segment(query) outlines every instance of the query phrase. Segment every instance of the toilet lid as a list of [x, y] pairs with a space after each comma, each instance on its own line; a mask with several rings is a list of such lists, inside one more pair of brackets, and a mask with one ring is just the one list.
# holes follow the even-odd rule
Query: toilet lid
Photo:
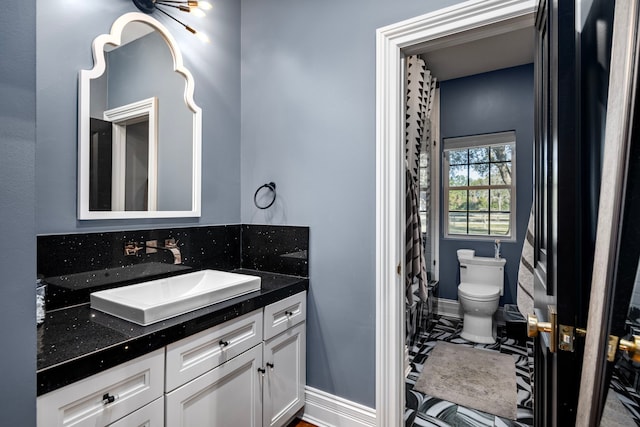
[[478, 300], [491, 300], [499, 297], [500, 291], [498, 287], [493, 285], [473, 283], [461, 283], [458, 287], [459, 293], [468, 298]]

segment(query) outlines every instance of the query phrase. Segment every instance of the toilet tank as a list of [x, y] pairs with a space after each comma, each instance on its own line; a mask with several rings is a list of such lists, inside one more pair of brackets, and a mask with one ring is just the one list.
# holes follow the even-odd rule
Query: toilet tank
[[500, 289], [500, 294], [503, 295], [504, 287], [504, 267], [506, 263], [506, 259], [502, 258], [484, 257], [472, 256], [474, 257], [459, 257], [460, 269], [460, 275], [461, 283], [474, 283], [481, 284], [498, 285]]

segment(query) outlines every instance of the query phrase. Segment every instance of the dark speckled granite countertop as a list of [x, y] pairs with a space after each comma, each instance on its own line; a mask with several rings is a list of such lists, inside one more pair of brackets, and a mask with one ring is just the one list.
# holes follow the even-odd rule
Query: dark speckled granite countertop
[[41, 395], [125, 362], [176, 341], [308, 289], [309, 282], [307, 278], [248, 270], [235, 270], [240, 273], [255, 275], [262, 277], [261, 290], [147, 326], [141, 326], [91, 309], [89, 303], [47, 312], [45, 323], [38, 327], [37, 394]]

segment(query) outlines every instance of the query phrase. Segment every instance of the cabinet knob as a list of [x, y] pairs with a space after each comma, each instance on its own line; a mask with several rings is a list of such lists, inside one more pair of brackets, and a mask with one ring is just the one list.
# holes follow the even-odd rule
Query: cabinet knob
[[292, 316], [293, 316], [294, 313], [291, 311], [285, 311], [285, 315], [289, 317]]
[[221, 347], [225, 347], [229, 345], [229, 342], [224, 340], [220, 340], [219, 343], [219, 344]]
[[268, 363], [267, 361], [266, 366], [273, 370], [274, 368], [274, 364], [269, 362]]
[[105, 405], [112, 403], [116, 400], [116, 396], [110, 395], [109, 393], [105, 393], [102, 397], [102, 403]]
[[264, 368], [259, 367], [258, 369], [257, 367], [257, 371], [263, 376], [265, 375], [266, 371]]

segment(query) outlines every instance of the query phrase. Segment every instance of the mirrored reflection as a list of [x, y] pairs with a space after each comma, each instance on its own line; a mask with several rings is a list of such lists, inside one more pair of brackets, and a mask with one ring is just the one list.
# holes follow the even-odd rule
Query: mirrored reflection
[[[91, 124], [96, 127], [91, 128], [90, 210], [122, 211], [159, 210], [191, 210], [191, 155], [193, 114], [184, 102], [185, 79], [173, 70], [173, 59], [170, 49], [161, 35], [150, 26], [139, 22], [127, 24], [122, 36], [126, 42], [115, 48], [107, 46], [105, 50], [106, 72], [99, 78], [91, 81]], [[155, 100], [149, 106], [148, 99]]]

